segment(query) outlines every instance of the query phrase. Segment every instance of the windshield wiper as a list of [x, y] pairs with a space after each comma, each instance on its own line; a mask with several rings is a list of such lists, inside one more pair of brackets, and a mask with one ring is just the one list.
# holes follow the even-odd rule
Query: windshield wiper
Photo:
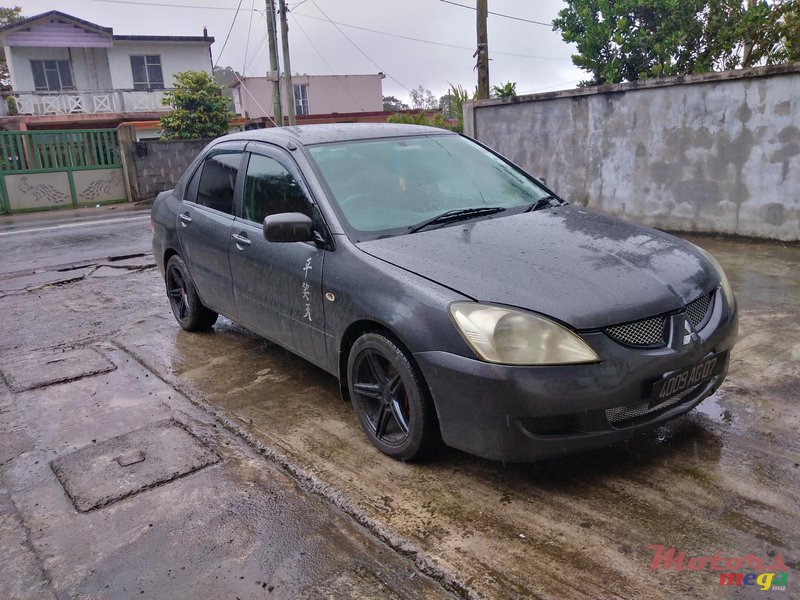
[[551, 194], [544, 197], [538, 199], [529, 206], [524, 212], [532, 212], [551, 205], [550, 202], [552, 200], [557, 200], [557, 197]]
[[479, 207], [450, 210], [435, 217], [407, 228], [407, 233], [414, 233], [433, 225], [448, 223], [470, 218], [475, 216], [492, 214], [505, 211], [506, 207]]

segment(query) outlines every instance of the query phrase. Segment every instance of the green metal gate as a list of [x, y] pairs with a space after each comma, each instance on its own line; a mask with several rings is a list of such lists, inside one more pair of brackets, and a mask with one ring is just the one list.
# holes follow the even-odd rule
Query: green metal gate
[[119, 150], [116, 129], [90, 129], [86, 130], [0, 131], [0, 213], [35, 211], [75, 207], [125, 201], [127, 196]]

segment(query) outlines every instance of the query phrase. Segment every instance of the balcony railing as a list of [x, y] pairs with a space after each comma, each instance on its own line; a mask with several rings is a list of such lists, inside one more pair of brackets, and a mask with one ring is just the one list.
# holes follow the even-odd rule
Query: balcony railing
[[72, 91], [50, 92], [14, 92], [3, 94], [4, 100], [0, 106], [0, 114], [34, 115], [38, 116], [51, 115], [63, 115], [143, 112], [155, 112], [168, 111], [171, 107], [163, 105], [162, 100], [167, 90], [144, 91], [140, 90], [114, 90], [112, 91]]

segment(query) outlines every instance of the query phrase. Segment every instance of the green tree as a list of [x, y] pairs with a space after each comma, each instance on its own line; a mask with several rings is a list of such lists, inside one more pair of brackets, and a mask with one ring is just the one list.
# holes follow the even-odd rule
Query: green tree
[[229, 106], [232, 110], [234, 106], [233, 95], [233, 88], [238, 82], [242, 75], [230, 66], [223, 67], [213, 67], [213, 75], [215, 83], [221, 86], [222, 90], [222, 94], [230, 100]]
[[458, 121], [458, 131], [463, 131], [463, 110], [464, 104], [470, 100], [476, 99], [477, 95], [477, 86], [471, 96], [460, 84], [456, 85], [449, 83], [450, 88], [448, 93], [451, 97], [451, 109], [455, 114]]
[[492, 93], [494, 97], [499, 98], [504, 98], [514, 96], [516, 95], [516, 82], [508, 82], [499, 86], [497, 85], [492, 86]]
[[231, 119], [236, 116], [229, 110], [229, 99], [223, 96], [221, 86], [215, 83], [208, 73], [200, 71], [185, 71], [175, 75], [175, 88], [164, 95], [163, 104], [172, 107], [171, 111], [160, 118], [160, 127], [162, 139], [197, 139], [217, 137], [228, 133]]
[[580, 85], [593, 85], [737, 68], [792, 60], [791, 48], [796, 48], [798, 32], [797, 19], [799, 0], [747, 0], [746, 4], [740, 0], [565, 0], [567, 5], [553, 22], [554, 29], [560, 31], [565, 42], [577, 44], [577, 53], [571, 56], [575, 65], [591, 74], [591, 78]]
[[383, 96], [383, 111], [390, 111], [394, 112], [404, 110], [408, 110], [409, 106], [394, 96]]
[[[0, 28], [20, 20], [23, 18], [21, 13], [22, 9], [18, 6], [12, 7], [0, 7]], [[8, 66], [4, 57], [0, 62], [0, 91], [11, 91], [11, 84], [9, 76]]]
[[421, 85], [410, 91], [411, 104], [412, 108], [417, 109], [436, 110], [439, 105], [438, 100], [429, 89], [426, 89]]

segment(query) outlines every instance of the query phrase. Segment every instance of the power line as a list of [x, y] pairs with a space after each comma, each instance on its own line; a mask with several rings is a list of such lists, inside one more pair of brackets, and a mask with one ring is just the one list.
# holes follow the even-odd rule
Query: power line
[[312, 3], [323, 15], [348, 41], [354, 47], [375, 66], [388, 77], [403, 88], [410, 93], [410, 89], [390, 74], [379, 65], [350, 38], [319, 6], [315, 0], [311, 0]]
[[230, 38], [230, 36], [234, 26], [243, 0], [239, 0], [236, 11], [234, 15], [229, 29], [222, 47], [213, 66], [216, 67], [225, 49]]
[[[238, 11], [238, 10], [231, 7], [213, 6], [205, 5], [183, 4], [164, 3], [154, 2], [143, 2], [136, 0], [91, 0], [97, 2], [143, 6], [149, 6], [173, 8], [206, 9], [211, 10]], [[252, 9], [256, 12], [262, 12], [257, 9]]]
[[[331, 21], [340, 26], [406, 40], [433, 45], [463, 50], [474, 51], [474, 47], [463, 46], [430, 40], [399, 34], [378, 30], [337, 21]], [[499, 55], [540, 60], [549, 60], [568, 61], [568, 58], [550, 57], [506, 52], [492, 51], [492, 55]], [[321, 21], [327, 21], [329, 20], [302, 13], [294, 13], [296, 16]]]
[[543, 91], [562, 86], [580, 82], [582, 80], [578, 79], [577, 80], [573, 80], [559, 83], [548, 86], [527, 91], [520, 92], [516, 95], [522, 96], [520, 95], [532, 94], [538, 92]]
[[[545, 26], [552, 28], [552, 23], [547, 23], [506, 14], [488, 11], [488, 14], [496, 16], [529, 23]], [[452, 5], [472, 10], [476, 10], [476, 7], [462, 4], [449, 0], [439, 0], [442, 2]]]
[[292, 17], [293, 21], [298, 27], [308, 42], [328, 69], [331, 74], [335, 76], [335, 79], [346, 92], [359, 106], [362, 112], [366, 112], [364, 107], [356, 97], [352, 93], [350, 90], [338, 77], [322, 54], [294, 15], [290, 10], [288, 14]]
[[246, 75], [246, 71], [248, 55], [250, 41], [252, 28], [252, 23], [254, 10], [255, 0], [251, 0], [251, 10], [246, 41], [246, 44], [244, 54], [244, 59], [242, 73]]

